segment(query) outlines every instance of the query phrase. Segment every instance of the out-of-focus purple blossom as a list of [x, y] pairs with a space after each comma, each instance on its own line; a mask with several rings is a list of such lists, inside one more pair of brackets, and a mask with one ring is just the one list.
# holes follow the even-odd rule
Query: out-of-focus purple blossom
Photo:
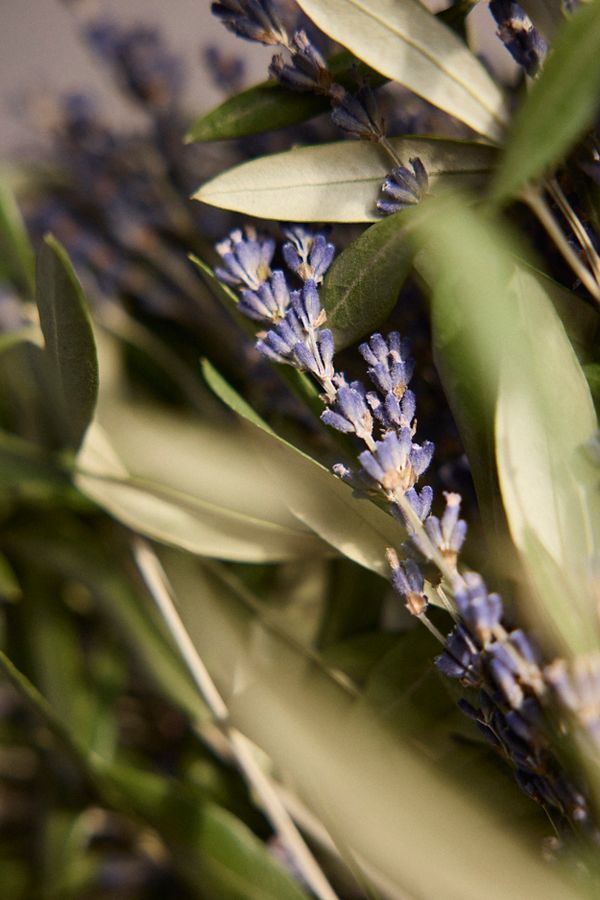
[[498, 26], [497, 34], [515, 60], [530, 76], [534, 76], [538, 71], [547, 53], [548, 48], [544, 39], [534, 26], [530, 19], [519, 5], [511, 0], [491, 0], [489, 7], [490, 11]]
[[287, 33], [276, 12], [271, 0], [220, 0], [211, 4], [211, 12], [222, 21], [226, 28], [234, 33], [239, 37], [267, 45], [286, 45], [288, 40]]
[[385, 136], [384, 123], [373, 92], [368, 85], [364, 83], [354, 96], [340, 86], [336, 84], [332, 97], [333, 108], [331, 117], [334, 124], [350, 135], [360, 139], [378, 142]]
[[229, 95], [240, 91], [244, 80], [246, 67], [244, 61], [241, 57], [225, 53], [219, 46], [212, 44], [203, 48], [202, 55], [208, 71], [216, 86]]

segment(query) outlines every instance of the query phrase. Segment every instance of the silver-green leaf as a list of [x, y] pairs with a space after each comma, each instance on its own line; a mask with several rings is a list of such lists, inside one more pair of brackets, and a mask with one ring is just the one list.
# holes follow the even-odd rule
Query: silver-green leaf
[[508, 119], [502, 92], [462, 40], [416, 0], [299, 0], [299, 4], [319, 28], [381, 74], [402, 84], [491, 140], [498, 141]]
[[[380, 217], [375, 206], [382, 183], [392, 167], [382, 148], [373, 143], [345, 141], [296, 149], [249, 161], [225, 172], [203, 185], [194, 195], [195, 199], [213, 206], [237, 211], [252, 216], [285, 221], [312, 222], [316, 221], [357, 222], [377, 221]], [[416, 137], [390, 139], [397, 154], [405, 163], [412, 157], [419, 157], [427, 169], [431, 193], [437, 193], [448, 188], [482, 188], [496, 158], [495, 148], [472, 142]]]

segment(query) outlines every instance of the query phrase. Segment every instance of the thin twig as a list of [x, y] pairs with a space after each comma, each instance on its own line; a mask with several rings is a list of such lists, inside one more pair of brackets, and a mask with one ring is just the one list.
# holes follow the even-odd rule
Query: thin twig
[[549, 193], [555, 201], [571, 228], [586, 256], [589, 265], [595, 278], [596, 282], [600, 284], [600, 259], [583, 224], [573, 209], [556, 179], [552, 178], [547, 181], [546, 186]]
[[581, 282], [596, 301], [600, 303], [600, 287], [588, 269], [583, 264], [566, 240], [565, 236], [543, 196], [538, 191], [528, 190], [522, 194], [523, 199], [538, 218], [554, 242], [556, 246]]
[[146, 542], [139, 538], [133, 538], [132, 549], [136, 564], [147, 588], [158, 608], [181, 654], [200, 693], [230, 744], [234, 756], [247, 781], [258, 797], [266, 814], [277, 833], [288, 849], [299, 869], [319, 900], [339, 900], [313, 856], [267, 775], [262, 770], [255, 758], [250, 741], [239, 731], [230, 724], [228, 708], [192, 642], [188, 633], [176, 609], [168, 579], [157, 556]]

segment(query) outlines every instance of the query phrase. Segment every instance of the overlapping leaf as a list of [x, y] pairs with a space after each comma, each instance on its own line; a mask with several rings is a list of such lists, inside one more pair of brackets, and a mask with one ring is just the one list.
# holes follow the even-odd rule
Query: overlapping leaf
[[377, 71], [409, 88], [420, 96], [464, 122], [477, 132], [492, 140], [498, 140], [507, 121], [503, 95], [479, 61], [456, 35], [416, 0], [299, 0], [299, 4], [321, 30], [340, 43]]
[[[583, 446], [597, 427], [591, 398], [580, 366], [544, 283], [536, 278], [532, 270], [518, 264], [510, 237], [496, 224], [455, 200], [440, 207], [433, 203], [419, 211], [417, 229], [422, 250], [419, 265], [432, 286], [434, 345], [441, 374], [465, 441], [485, 505], [494, 498], [494, 451], [496, 446], [502, 496], [513, 540], [520, 550], [532, 583], [538, 588], [538, 602], [543, 621], [559, 623], [578, 609], [583, 627], [595, 620], [586, 563], [599, 539], [593, 535], [599, 524], [597, 477], [584, 458]], [[540, 554], [532, 551], [531, 534], [559, 571], [568, 572], [569, 591], [547, 592], [547, 578], [540, 565]], [[493, 434], [497, 408], [496, 442]]]
[[376, 330], [389, 315], [397, 300], [399, 291], [411, 268], [412, 260], [412, 248], [401, 227], [401, 218], [394, 214], [369, 228], [337, 257], [327, 275], [322, 289], [322, 301], [327, 314], [328, 325], [333, 331], [337, 350]]
[[[251, 216], [287, 221], [314, 221], [363, 222], [378, 220], [376, 205], [382, 182], [392, 166], [379, 145], [366, 142], [345, 141], [311, 147], [300, 148], [244, 163], [216, 177], [202, 186], [194, 196], [196, 200], [212, 205], [241, 212]], [[450, 187], [477, 188], [484, 184], [496, 156], [494, 149], [483, 144], [432, 138], [399, 138], [390, 140], [396, 152], [404, 162], [417, 155], [423, 162], [429, 175], [431, 192], [436, 193]]]

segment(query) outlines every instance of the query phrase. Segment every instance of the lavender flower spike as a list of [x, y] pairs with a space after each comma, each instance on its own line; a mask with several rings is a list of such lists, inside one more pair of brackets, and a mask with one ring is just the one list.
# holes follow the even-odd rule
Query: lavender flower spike
[[299, 31], [294, 34], [292, 42], [288, 48], [291, 54], [291, 60], [288, 64], [280, 54], [274, 56], [269, 69], [270, 75], [286, 88], [297, 91], [308, 91], [327, 95], [331, 89], [332, 77], [325, 60], [311, 42], [304, 31]]
[[410, 613], [418, 617], [423, 615], [427, 608], [428, 602], [424, 594], [424, 577], [417, 563], [412, 559], [407, 559], [400, 562], [395, 551], [388, 549], [387, 557], [392, 573], [392, 584], [394, 588], [405, 600], [406, 606]]
[[244, 233], [239, 229], [233, 230], [228, 237], [216, 245], [216, 249], [225, 264], [225, 268], [219, 268], [215, 269], [216, 276], [225, 283], [235, 287], [244, 286], [255, 291], [266, 281], [271, 274], [270, 265], [275, 249], [275, 242], [268, 237], [260, 236], [252, 226], [245, 226]]

